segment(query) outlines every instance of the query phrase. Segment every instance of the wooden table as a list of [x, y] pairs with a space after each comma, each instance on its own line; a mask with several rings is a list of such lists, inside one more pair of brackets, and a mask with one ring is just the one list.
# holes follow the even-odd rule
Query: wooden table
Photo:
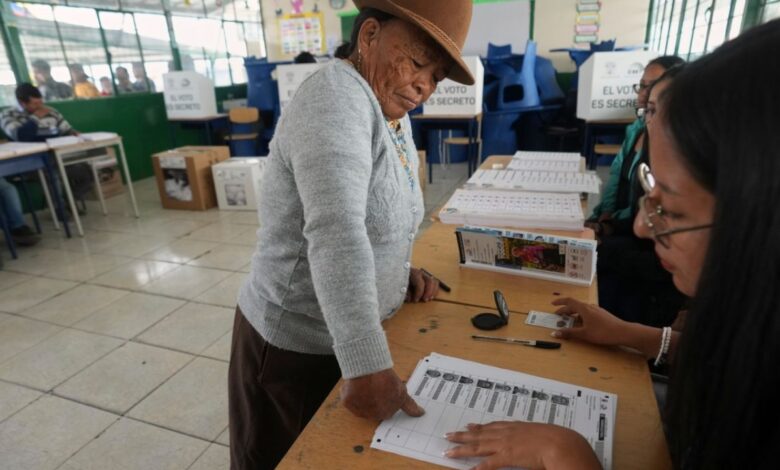
[[[469, 318], [483, 309], [442, 302], [433, 302], [426, 304], [409, 304], [385, 324], [396, 370], [402, 378], [408, 378], [420, 359], [433, 352], [449, 355], [618, 394], [618, 402], [613, 456], [615, 469], [663, 469], [671, 467], [657, 407], [646, 363], [639, 355], [611, 348], [596, 347], [578, 342], [565, 342], [560, 350], [543, 350], [507, 344], [479, 342], [470, 339], [470, 335], [477, 332], [469, 322]], [[355, 417], [339, 403], [340, 384], [330, 394], [277, 469], [410, 469], [441, 468], [434, 465], [370, 448], [370, 443], [378, 423]], [[513, 314], [507, 327], [497, 331], [493, 334], [538, 339], [549, 339], [549, 330], [525, 325], [523, 314]]]

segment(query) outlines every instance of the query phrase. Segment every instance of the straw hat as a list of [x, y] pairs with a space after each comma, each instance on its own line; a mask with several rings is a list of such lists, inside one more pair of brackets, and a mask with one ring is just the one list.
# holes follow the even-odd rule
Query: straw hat
[[454, 66], [447, 77], [462, 84], [472, 85], [475, 81], [469, 69], [461, 58], [462, 48], [466, 39], [471, 21], [472, 13], [472, 0], [354, 0], [356, 7], [361, 10], [365, 8], [374, 8], [418, 26], [440, 45], [453, 60]]

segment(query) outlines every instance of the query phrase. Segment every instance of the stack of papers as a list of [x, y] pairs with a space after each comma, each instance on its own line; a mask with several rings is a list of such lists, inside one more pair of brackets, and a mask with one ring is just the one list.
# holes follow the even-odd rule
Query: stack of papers
[[545, 193], [491, 190], [468, 190], [458, 189], [439, 213], [440, 220], [445, 224], [495, 226], [576, 231], [582, 230], [584, 223], [584, 216], [578, 194]]
[[579, 153], [569, 152], [548, 152], [526, 151], [517, 151], [508, 165], [506, 169], [517, 170], [556, 171], [563, 172], [581, 172], [584, 162], [584, 158]]
[[92, 142], [112, 139], [118, 137], [117, 133], [109, 132], [94, 132], [90, 133], [83, 133], [76, 136], [66, 136], [50, 138], [45, 141], [52, 148], [56, 148], [68, 146], [86, 142]]
[[400, 411], [391, 418], [379, 424], [370, 447], [451, 468], [468, 469], [478, 464], [482, 459], [450, 459], [442, 456], [443, 452], [455, 446], [443, 437], [445, 433], [462, 430], [470, 423], [487, 423], [495, 421], [519, 421], [554, 424], [574, 430], [583, 436], [592, 447], [604, 469], [611, 469], [617, 402], [617, 395], [451, 357], [434, 353], [420, 361], [407, 384], [408, 393], [427, 411], [422, 417], [412, 418]]
[[561, 171], [515, 170], [508, 169], [504, 170], [477, 170], [466, 183], [466, 188], [489, 188], [505, 190], [513, 190], [551, 192], [580, 193], [598, 193], [601, 182], [599, 177], [594, 173], [589, 173]]
[[89, 133], [83, 133], [78, 136], [85, 141], [92, 141], [109, 140], [117, 137], [117, 134], [112, 132], [93, 132]]

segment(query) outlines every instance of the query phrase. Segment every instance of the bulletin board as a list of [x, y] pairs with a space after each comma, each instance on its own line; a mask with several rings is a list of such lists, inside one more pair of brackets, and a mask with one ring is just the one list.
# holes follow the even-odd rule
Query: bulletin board
[[323, 13], [304, 13], [302, 14], [289, 14], [281, 16], [278, 20], [281, 39], [281, 47], [283, 55], [296, 55], [301, 52], [306, 51], [316, 55], [320, 55], [326, 52], [325, 36], [323, 24], [324, 23]]

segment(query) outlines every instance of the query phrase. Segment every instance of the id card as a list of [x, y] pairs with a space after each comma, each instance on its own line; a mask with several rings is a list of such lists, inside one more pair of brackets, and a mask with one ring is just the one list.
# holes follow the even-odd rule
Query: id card
[[531, 310], [528, 315], [525, 323], [529, 325], [542, 327], [552, 329], [569, 328], [573, 326], [575, 320], [571, 317], [563, 316], [555, 314]]

